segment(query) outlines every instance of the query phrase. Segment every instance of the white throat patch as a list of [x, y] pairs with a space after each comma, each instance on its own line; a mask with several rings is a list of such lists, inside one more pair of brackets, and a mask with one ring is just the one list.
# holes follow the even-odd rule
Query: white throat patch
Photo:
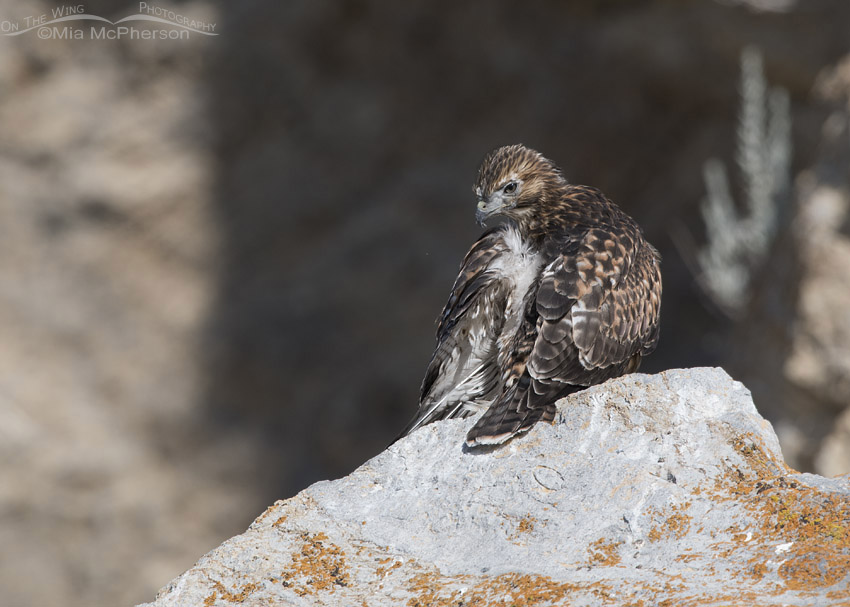
[[518, 230], [512, 226], [505, 228], [504, 237], [504, 242], [508, 249], [492, 264], [492, 269], [497, 271], [505, 278], [511, 281], [513, 287], [508, 299], [506, 313], [506, 323], [502, 334], [502, 338], [510, 338], [519, 326], [524, 310], [525, 299], [531, 286], [537, 277], [543, 261], [541, 254], [524, 241]]

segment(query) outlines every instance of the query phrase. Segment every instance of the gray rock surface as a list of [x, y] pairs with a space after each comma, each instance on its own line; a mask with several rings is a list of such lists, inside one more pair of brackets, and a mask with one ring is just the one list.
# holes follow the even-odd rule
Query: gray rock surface
[[471, 452], [460, 447], [471, 419], [434, 423], [397, 443], [343, 479], [317, 483], [291, 499], [273, 504], [245, 533], [225, 542], [161, 591], [153, 607], [188, 605], [524, 605], [645, 605], [668, 604], [826, 605], [850, 600], [850, 480], [797, 473], [784, 465], [774, 431], [755, 409], [748, 390], [719, 369], [704, 368], [622, 377], [560, 401], [555, 424], [542, 424], [504, 448]]

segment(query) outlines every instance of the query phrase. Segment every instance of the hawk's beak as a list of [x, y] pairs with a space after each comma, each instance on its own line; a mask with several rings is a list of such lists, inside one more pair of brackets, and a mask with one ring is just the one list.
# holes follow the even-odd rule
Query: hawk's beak
[[485, 210], [485, 201], [479, 201], [475, 215], [476, 221], [481, 227], [486, 227], [485, 222], [489, 214]]
[[487, 199], [482, 198], [478, 200], [476, 214], [476, 221], [481, 227], [485, 227], [486, 220], [491, 216], [498, 213], [502, 207], [502, 199], [492, 196]]

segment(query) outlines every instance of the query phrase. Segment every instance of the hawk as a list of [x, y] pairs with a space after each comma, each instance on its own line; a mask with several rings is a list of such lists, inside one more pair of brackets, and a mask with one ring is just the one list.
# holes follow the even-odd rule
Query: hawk
[[422, 382], [418, 414], [399, 436], [404, 436], [426, 423], [484, 412], [465, 437], [467, 446], [500, 444], [529, 429], [539, 420], [553, 421], [557, 399], [592, 385], [636, 370], [642, 358], [655, 350], [659, 335], [659, 319], [662, 289], [659, 252], [644, 239], [640, 226], [596, 188], [569, 184], [553, 162], [521, 144], [492, 150], [483, 160], [474, 187], [477, 203], [476, 219], [483, 228], [487, 219], [499, 215], [505, 221], [485, 231], [466, 255], [437, 324], [437, 345]]

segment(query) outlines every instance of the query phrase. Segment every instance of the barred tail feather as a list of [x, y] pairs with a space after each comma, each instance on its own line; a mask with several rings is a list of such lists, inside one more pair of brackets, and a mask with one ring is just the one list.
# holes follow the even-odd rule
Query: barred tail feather
[[507, 391], [480, 417], [469, 431], [466, 438], [466, 445], [470, 447], [502, 444], [517, 435], [527, 431], [538, 421], [553, 421], [555, 413], [555, 395], [547, 394], [547, 387], [533, 380], [526, 373], [513, 388]]

